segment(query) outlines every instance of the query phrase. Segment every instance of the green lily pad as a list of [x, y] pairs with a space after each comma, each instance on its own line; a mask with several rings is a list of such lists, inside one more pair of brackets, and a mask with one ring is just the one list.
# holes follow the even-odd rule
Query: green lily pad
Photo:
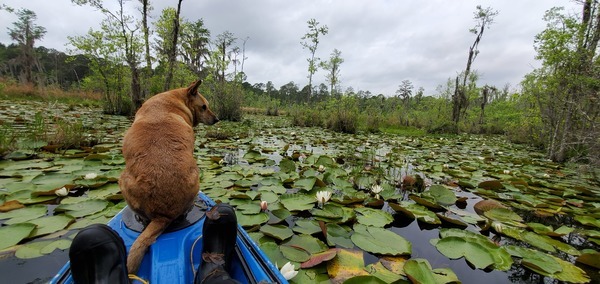
[[273, 264], [275, 264], [279, 269], [285, 265], [288, 261], [282, 253], [280, 249], [279, 245], [274, 242], [266, 242], [259, 245], [262, 251], [266, 254]]
[[436, 278], [428, 261], [424, 259], [411, 259], [406, 261], [404, 265], [404, 271], [412, 283], [441, 283], [437, 282]]
[[478, 269], [484, 269], [494, 264], [494, 260], [493, 257], [489, 251], [481, 245], [477, 243], [468, 242], [466, 239], [458, 237], [451, 236], [443, 238], [436, 243], [435, 246], [440, 252], [449, 258], [454, 259], [465, 257], [466, 260]]
[[37, 225], [36, 229], [31, 233], [30, 237], [36, 237], [56, 232], [62, 230], [74, 221], [73, 217], [65, 215], [57, 215], [55, 216], [49, 216], [41, 218], [28, 221], [30, 223]]
[[306, 268], [310, 268], [322, 263], [330, 260], [334, 258], [337, 254], [337, 249], [333, 248], [326, 251], [313, 254], [311, 254], [310, 259], [306, 261], [301, 264], [301, 268], [306, 269]]
[[300, 219], [302, 220], [296, 220], [294, 228], [293, 226], [293, 231], [298, 233], [303, 234], [311, 235], [322, 231], [317, 221], [313, 220], [306, 220]]
[[307, 251], [301, 248], [293, 246], [281, 245], [279, 248], [281, 251], [284, 257], [289, 260], [295, 262], [304, 262], [309, 260], [311, 256], [310, 252]]
[[0, 227], [0, 235], [2, 235], [2, 238], [0, 238], [0, 250], [10, 247], [17, 244], [24, 239], [27, 238], [36, 227], [36, 225], [29, 223], [23, 223], [19, 224], [15, 224], [13, 225]]
[[371, 208], [361, 207], [363, 208], [355, 208], [355, 210], [358, 214], [357, 217], [357, 221], [361, 224], [369, 226], [382, 227], [393, 222], [393, 216], [389, 213], [385, 211]]
[[432, 197], [437, 203], [441, 205], [446, 206], [454, 204], [457, 200], [456, 196], [453, 191], [441, 185], [432, 185], [429, 189], [428, 191], [423, 192], [423, 194], [426, 194]]
[[411, 254], [411, 243], [399, 235], [388, 230], [381, 228], [368, 226], [357, 224], [354, 227], [354, 233], [351, 237], [351, 240], [360, 248], [368, 252], [386, 255], [407, 255]]
[[245, 227], [251, 227], [266, 223], [269, 219], [269, 215], [267, 213], [261, 212], [257, 214], [242, 214], [241, 212], [237, 211], [236, 210], [236, 215], [238, 223], [242, 226]]
[[296, 170], [296, 166], [295, 162], [289, 159], [285, 159], [285, 158], [280, 161], [279, 166], [281, 172], [295, 172]]
[[317, 181], [317, 178], [315, 177], [310, 177], [306, 178], [301, 178], [298, 180], [294, 182], [294, 186], [305, 191], [309, 191], [313, 189], [314, 186]]
[[294, 235], [291, 229], [290, 230], [287, 226], [281, 225], [265, 225], [260, 228], [260, 231], [266, 235], [274, 238], [280, 240], [284, 240], [289, 238], [293, 236]]
[[5, 225], [10, 225], [24, 222], [45, 216], [48, 210], [46, 206], [42, 205], [33, 205], [31, 206], [3, 213], [0, 213], [0, 220], [5, 219], [11, 219], [4, 222]]
[[285, 194], [280, 196], [280, 201], [283, 206], [290, 211], [299, 211], [308, 210], [314, 207], [316, 203], [316, 200], [314, 196], [310, 196], [305, 194]]
[[62, 204], [55, 208], [55, 212], [65, 212], [71, 216], [76, 217], [74, 218], [82, 217], [96, 213], [101, 211], [105, 209], [109, 205], [108, 201], [96, 199], [89, 199], [79, 203], [69, 204]]

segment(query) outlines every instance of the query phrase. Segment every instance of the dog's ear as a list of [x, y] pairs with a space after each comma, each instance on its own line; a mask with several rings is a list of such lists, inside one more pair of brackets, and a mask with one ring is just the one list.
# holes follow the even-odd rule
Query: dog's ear
[[197, 91], [199, 86], [201, 85], [202, 81], [203, 80], [197, 80], [189, 86], [187, 90], [187, 94], [190, 96], [195, 96], [199, 93]]

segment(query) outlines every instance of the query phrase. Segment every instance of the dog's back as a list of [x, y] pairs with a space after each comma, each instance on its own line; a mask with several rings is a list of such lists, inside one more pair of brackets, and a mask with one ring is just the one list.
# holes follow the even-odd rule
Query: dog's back
[[[193, 103], [194, 95], [199, 96], [195, 87], [177, 89], [159, 94], [146, 101], [138, 111], [131, 127], [126, 133], [123, 142], [123, 155], [127, 164], [120, 178], [119, 183], [122, 192], [129, 206], [134, 212], [148, 223], [145, 229], [131, 247], [128, 258], [128, 267], [129, 273], [136, 273], [140, 263], [147, 249], [172, 221], [188, 211], [191, 207], [199, 189], [199, 175], [196, 160], [193, 154], [195, 138], [193, 128], [197, 116]], [[214, 118], [212, 123], [218, 121], [206, 106], [205, 108]], [[201, 101], [205, 104], [205, 100], [201, 97]]]

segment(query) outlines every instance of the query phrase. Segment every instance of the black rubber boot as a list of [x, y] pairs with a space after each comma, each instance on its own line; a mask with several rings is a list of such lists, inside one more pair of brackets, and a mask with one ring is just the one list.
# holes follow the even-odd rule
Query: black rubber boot
[[240, 283], [231, 278], [229, 274], [237, 236], [237, 220], [234, 209], [228, 204], [220, 203], [211, 208], [206, 214], [206, 218], [203, 227], [203, 247], [202, 260], [195, 278], [195, 283]]
[[126, 262], [126, 249], [123, 241], [117, 233], [108, 226], [101, 224], [93, 224], [81, 230], [74, 239], [70, 247], [69, 255], [72, 277], [75, 283], [129, 283]]

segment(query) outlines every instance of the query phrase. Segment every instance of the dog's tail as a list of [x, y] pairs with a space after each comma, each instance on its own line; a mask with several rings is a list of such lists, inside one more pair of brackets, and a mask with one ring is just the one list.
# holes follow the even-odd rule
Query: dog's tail
[[129, 252], [127, 260], [127, 266], [129, 274], [136, 274], [139, 267], [146, 252], [150, 245], [154, 243], [159, 235], [163, 232], [170, 223], [170, 220], [163, 218], [156, 218], [158, 219], [153, 219], [137, 238], [133, 244]]

